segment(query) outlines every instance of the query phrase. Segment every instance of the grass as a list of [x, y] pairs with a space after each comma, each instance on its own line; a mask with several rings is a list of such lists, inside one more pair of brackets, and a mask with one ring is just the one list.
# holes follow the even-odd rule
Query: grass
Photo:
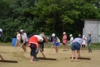
[[[100, 43], [92, 43], [91, 46], [92, 49], [95, 50], [100, 50]], [[12, 43], [10, 42], [8, 43], [0, 43], [0, 46], [12, 46]], [[51, 48], [52, 43], [50, 42], [46, 43], [44, 45], [45, 48]], [[64, 48], [63, 47], [61, 43], [60, 48]], [[68, 48], [68, 45], [67, 46]]]

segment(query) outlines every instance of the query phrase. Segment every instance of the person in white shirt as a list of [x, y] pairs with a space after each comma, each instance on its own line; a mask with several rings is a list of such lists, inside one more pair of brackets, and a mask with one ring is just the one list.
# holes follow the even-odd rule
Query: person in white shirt
[[[71, 45], [72, 55], [71, 61], [75, 61], [73, 60], [78, 61], [77, 58], [80, 57], [80, 47], [83, 41], [81, 37], [78, 37], [73, 40]], [[77, 52], [75, 56], [75, 52], [75, 50]], [[74, 58], [75, 57], [75, 60]]]
[[68, 51], [70, 49], [72, 42], [74, 39], [71, 33], [70, 35], [69, 38], [70, 36], [69, 44]]
[[25, 53], [26, 51], [26, 46], [28, 42], [28, 38], [26, 32], [25, 34], [24, 30], [20, 29], [22, 30], [20, 30], [23, 43], [22, 42], [22, 47], [24, 51]]
[[17, 31], [16, 40], [17, 38], [15, 48], [18, 46], [21, 46], [21, 35], [19, 31]]
[[85, 51], [85, 48], [87, 44], [86, 43], [87, 39], [84, 34], [82, 38], [83, 39], [82, 46], [82, 51]]
[[0, 38], [2, 36], [3, 32], [3, 31], [0, 27]]
[[3, 31], [1, 27], [0, 29], [0, 41], [2, 41], [2, 38], [1, 38], [3, 34]]

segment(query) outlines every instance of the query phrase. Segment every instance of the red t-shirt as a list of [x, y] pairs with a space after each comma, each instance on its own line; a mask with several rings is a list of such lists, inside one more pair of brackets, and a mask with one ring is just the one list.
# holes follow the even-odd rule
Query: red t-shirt
[[36, 47], [39, 47], [38, 42], [38, 38], [35, 36], [31, 36], [33, 37], [30, 37], [28, 42], [28, 46], [30, 46], [30, 43], [32, 43], [36, 45]]

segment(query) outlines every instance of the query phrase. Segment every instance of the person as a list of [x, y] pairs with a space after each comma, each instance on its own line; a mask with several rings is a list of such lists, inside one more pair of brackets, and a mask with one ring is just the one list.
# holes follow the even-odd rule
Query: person
[[82, 46], [82, 51], [85, 51], [86, 43], [87, 39], [84, 34], [82, 38], [83, 39]]
[[19, 31], [15, 32], [17, 33], [16, 38], [17, 39], [16, 42], [15, 48], [17, 48], [17, 46], [21, 46], [21, 35]]
[[54, 32], [52, 35], [52, 43], [55, 48], [56, 52], [55, 54], [57, 54], [59, 49], [58, 47], [60, 46], [60, 40], [55, 34]]
[[1, 36], [2, 38], [3, 32], [2, 28], [0, 28], [0, 29], [0, 41], [2, 41]]
[[[80, 47], [83, 41], [81, 37], [78, 37], [76, 38], [72, 41], [71, 50], [72, 50], [72, 57], [71, 60], [73, 62], [73, 61], [79, 61], [77, 60], [79, 56], [80, 57]], [[75, 56], [75, 59], [74, 59]], [[75, 51], [76, 51], [76, 52]], [[76, 53], [76, 54], [75, 54]]]
[[20, 30], [23, 43], [22, 44], [22, 48], [24, 51], [25, 53], [26, 51], [26, 46], [28, 42], [28, 38], [26, 33], [25, 33], [23, 29]]
[[92, 39], [91, 34], [88, 34], [87, 41], [87, 45], [89, 54], [91, 51], [92, 53], [92, 48], [91, 50], [90, 46], [92, 42]]
[[31, 49], [30, 53], [31, 59], [30, 57], [30, 62], [34, 63], [33, 62], [38, 58], [36, 56], [39, 50], [39, 45], [40, 47], [39, 42], [42, 42], [43, 40], [43, 38], [39, 35], [34, 35], [30, 37], [28, 41], [28, 45], [30, 48]]
[[38, 43], [40, 44], [40, 46], [43, 52], [44, 50], [44, 43], [47, 42], [47, 39], [43, 31], [40, 35], [41, 37], [42, 35], [43, 41]]
[[72, 34], [70, 34], [69, 38], [70, 36], [70, 41], [68, 42], [70, 42], [69, 46], [71, 46], [72, 42], [74, 39]]
[[62, 42], [63, 46], [63, 51], [66, 51], [66, 49], [67, 37], [66, 32], [63, 32]]

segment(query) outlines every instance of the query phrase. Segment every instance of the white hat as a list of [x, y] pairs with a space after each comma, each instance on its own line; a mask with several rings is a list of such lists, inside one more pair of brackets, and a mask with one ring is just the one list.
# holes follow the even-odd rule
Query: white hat
[[21, 29], [20, 32], [23, 32], [25, 30]]
[[55, 33], [53, 33], [52, 36], [53, 38], [55, 35]]
[[66, 34], [66, 32], [63, 32], [63, 34]]
[[70, 34], [70, 38], [72, 35], [73, 34]]

